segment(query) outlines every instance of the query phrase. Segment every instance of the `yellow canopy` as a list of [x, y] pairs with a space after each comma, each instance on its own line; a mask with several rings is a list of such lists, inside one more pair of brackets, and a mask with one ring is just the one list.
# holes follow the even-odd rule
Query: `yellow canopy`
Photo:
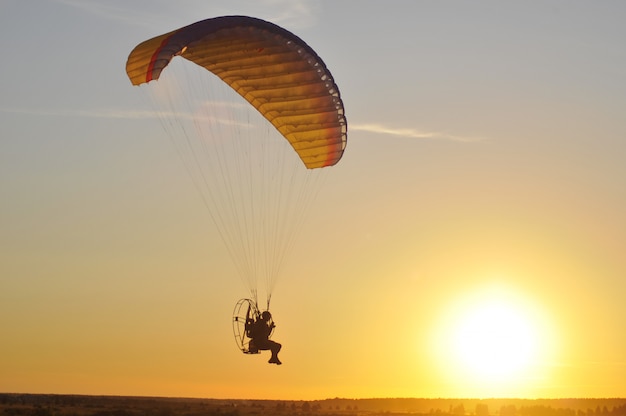
[[126, 70], [133, 85], [137, 85], [157, 79], [173, 57], [178, 55], [203, 67], [220, 78], [258, 110], [290, 143], [308, 169], [335, 165], [340, 159], [346, 146], [347, 126], [343, 105], [338, 88], [325, 64], [312, 48], [294, 34], [274, 24], [255, 18], [240, 16], [224, 16], [201, 21], [143, 42], [132, 51], [127, 61]]

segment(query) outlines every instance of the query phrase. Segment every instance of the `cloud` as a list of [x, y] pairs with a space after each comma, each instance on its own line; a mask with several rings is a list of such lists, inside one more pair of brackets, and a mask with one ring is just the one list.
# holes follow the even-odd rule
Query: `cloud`
[[[102, 18], [136, 25], [140, 24], [146, 26], [162, 26], [167, 21], [177, 22], [182, 25], [186, 18], [190, 18], [189, 23], [203, 19], [222, 15], [243, 14], [262, 18], [293, 29], [301, 29], [316, 26], [317, 20], [319, 5], [303, 0], [261, 0], [250, 2], [214, 1], [209, 9], [205, 0], [187, 0], [184, 7], [180, 7], [180, 3], [155, 0], [150, 0], [151, 7], [139, 8], [136, 4], [113, 0], [104, 1], [86, 0], [53, 0], [59, 4], [77, 9], [89, 14]], [[207, 15], [197, 15], [203, 10], [207, 10]], [[170, 30], [169, 25], [163, 30]]]
[[115, 2], [110, 1], [106, 2], [98, 2], [87, 0], [55, 0], [57, 3], [78, 9], [82, 11], [102, 18], [134, 24], [141, 23], [137, 14], [131, 12], [128, 8], [121, 5], [116, 5]]
[[462, 142], [472, 142], [481, 141], [482, 139], [474, 137], [456, 135], [440, 132], [430, 132], [422, 131], [410, 128], [394, 128], [385, 126], [378, 124], [370, 123], [372, 124], [349, 124], [349, 130], [354, 131], [362, 131], [384, 135], [395, 136], [409, 138], [425, 139], [444, 140], [448, 140]]
[[[14, 109], [0, 108], [0, 112], [27, 115], [35, 116], [85, 118], [118, 119], [135, 120], [152, 119], [164, 121], [169, 119], [181, 122], [190, 121], [194, 123], [201, 121], [225, 125], [234, 125], [245, 128], [252, 127], [248, 121], [241, 121], [236, 117], [220, 117], [212, 116], [210, 111], [201, 111], [195, 114], [183, 112], [147, 110], [96, 109], [91, 110], [29, 109]], [[224, 102], [220, 104], [222, 108], [233, 107], [231, 108], [246, 107], [244, 104]], [[228, 110], [227, 113], [232, 114]]]
[[137, 119], [156, 118], [157, 114], [153, 111], [117, 110], [66, 110], [56, 109], [52, 110], [46, 109], [14, 109], [0, 108], [0, 112], [18, 114], [41, 116], [64, 117], [81, 117], [127, 119]]
[[[164, 119], [171, 118], [181, 120], [195, 120], [204, 119], [222, 124], [243, 124], [227, 118], [221, 119], [203, 116], [200, 114], [208, 114], [212, 111], [204, 111], [196, 114], [177, 112], [146, 110], [104, 109], [82, 110], [40, 109], [16, 109], [0, 108], [0, 112], [38, 116], [103, 118], [116, 119]], [[473, 142], [482, 141], [482, 138], [456, 135], [439, 132], [429, 132], [408, 128], [392, 128], [379, 124], [372, 123], [368, 124], [348, 124], [349, 131], [360, 131], [390, 136], [419, 139], [446, 140], [461, 142]], [[216, 106], [223, 108], [248, 106], [244, 103], [222, 102]]]
[[276, 11], [269, 20], [276, 24], [283, 25], [292, 29], [301, 29], [316, 26], [318, 13], [317, 10], [318, 4], [314, 3], [297, 0], [266, 0], [265, 3], [270, 9]]
[[180, 15], [189, 9], [193, 10], [195, 7], [185, 7], [181, 8], [177, 2], [168, 2], [161, 0], [152, 0], [143, 4], [136, 2], [127, 2], [119, 0], [109, 0], [105, 1], [97, 0], [52, 0], [57, 3], [64, 6], [75, 9], [86, 14], [110, 21], [119, 22], [133, 26], [142, 26], [152, 28], [159, 27], [163, 27], [163, 31], [171, 30], [174, 23], [180, 20]]

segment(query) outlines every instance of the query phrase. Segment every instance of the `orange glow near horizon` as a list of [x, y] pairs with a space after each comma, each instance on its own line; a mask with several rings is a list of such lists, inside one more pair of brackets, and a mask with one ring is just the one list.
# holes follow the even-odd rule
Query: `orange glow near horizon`
[[[276, 400], [314, 400], [330, 398], [496, 398], [549, 399], [626, 397], [626, 139], [624, 70], [626, 66], [626, 2], [502, 2], [374, 1], [187, 1], [184, 8], [163, 1], [0, 1], [0, 42], [12, 56], [3, 60], [0, 81], [0, 392]], [[219, 15], [251, 16], [275, 23], [297, 36], [320, 57], [305, 63], [290, 50], [271, 58], [279, 78], [252, 73], [245, 50], [268, 44], [265, 38], [214, 58], [231, 62], [216, 69], [234, 85], [255, 88], [242, 95], [203, 66], [181, 57], [173, 58], [158, 80], [134, 88], [124, 70], [131, 48], [156, 34]], [[233, 309], [238, 299], [256, 295], [264, 308], [269, 297], [282, 366], [268, 365], [269, 353], [242, 354], [233, 337]], [[341, 148], [347, 119], [348, 146], [337, 166], [307, 170], [294, 148], [255, 107], [255, 101], [291, 131], [303, 132], [299, 146], [316, 158], [317, 132], [335, 127]], [[340, 90], [346, 114], [326, 98], [302, 114], [300, 107]], [[308, 68], [322, 59], [337, 85], [318, 82], [320, 74]]]

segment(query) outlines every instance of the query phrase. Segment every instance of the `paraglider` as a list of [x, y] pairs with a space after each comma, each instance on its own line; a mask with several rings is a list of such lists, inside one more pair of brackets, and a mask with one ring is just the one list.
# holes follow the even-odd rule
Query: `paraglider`
[[[273, 327], [269, 306], [274, 285], [288, 251], [316, 192], [316, 172], [339, 162], [347, 144], [347, 125], [342, 99], [331, 73], [316, 52], [296, 35], [270, 22], [246, 16], [223, 16], [200, 21], [145, 41], [136, 46], [127, 58], [126, 71], [132, 85], [152, 84], [174, 65], [173, 58], [178, 56], [197, 65], [202, 71], [171, 75], [176, 85], [158, 93], [155, 102], [164, 103], [168, 108], [159, 110], [163, 126], [178, 145], [178, 150], [237, 268], [238, 273], [250, 291], [250, 297], [237, 303], [233, 320], [235, 337], [241, 350], [249, 353], [268, 348], [278, 362], [276, 346], [259, 339], [269, 340]], [[212, 95], [219, 84], [230, 87], [229, 105]], [[266, 308], [262, 314], [258, 307], [258, 287], [260, 279], [265, 281]], [[260, 320], [265, 312], [266, 335], [254, 337], [253, 324]], [[249, 114], [240, 117], [241, 100], [262, 116], [258, 121]], [[185, 82], [191, 83], [186, 91], [180, 85]], [[255, 131], [248, 125], [261, 122]], [[274, 133], [268, 131], [267, 126], [273, 126]]]

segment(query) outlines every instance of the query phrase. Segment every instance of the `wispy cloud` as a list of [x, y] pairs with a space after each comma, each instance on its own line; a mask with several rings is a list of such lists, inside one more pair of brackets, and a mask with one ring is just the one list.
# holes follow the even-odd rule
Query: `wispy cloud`
[[[190, 121], [194, 123], [201, 122], [214, 123], [222, 125], [236, 125], [242, 127], [250, 127], [250, 123], [241, 121], [236, 117], [218, 117], [210, 115], [211, 113], [207, 111], [201, 111], [195, 114], [183, 112], [146, 110], [95, 109], [91, 110], [27, 109], [14, 109], [0, 108], [0, 112], [36, 116], [59, 117], [86, 118], [116, 119], [139, 120], [146, 119], [173, 120], [180, 122]], [[222, 108], [230, 107], [235, 108], [241, 107], [242, 104], [226, 103], [222, 104]]]
[[270, 20], [274, 23], [287, 26], [291, 29], [300, 29], [314, 26], [317, 22], [317, 10], [318, 6], [317, 3], [307, 2], [300, 0], [266, 0], [265, 3], [271, 10], [275, 10], [275, 12], [270, 14]]
[[[193, 11], [208, 10], [206, 0], [197, 0], [187, 1], [186, 7], [182, 8], [174, 3], [168, 3], [163, 1], [151, 0], [152, 5], [157, 3], [158, 7], [138, 9], [133, 3], [110, 0], [105, 2], [93, 0], [53, 0], [58, 4], [79, 9], [83, 12], [105, 19], [136, 25], [141, 24], [146, 26], [163, 25], [167, 16], [173, 21], [178, 22]], [[304, 0], [261, 0], [244, 4], [248, 12], [242, 13], [240, 4], [225, 1], [212, 3], [210, 9], [214, 13], [200, 16], [195, 15], [196, 20], [230, 14], [250, 14], [293, 29], [300, 29], [314, 26], [318, 22], [317, 15], [318, 5]], [[171, 30], [168, 25], [164, 30]]]
[[[190, 113], [169, 111], [139, 110], [113, 109], [73, 110], [51, 109], [18, 109], [0, 108], [0, 112], [38, 116], [103, 118], [116, 119], [165, 119], [170, 118], [180, 120], [190, 120], [197, 121], [202, 120], [224, 124], [242, 124], [230, 118], [217, 118], [206, 115], [212, 113], [211, 111], [203, 111], [194, 114]], [[349, 131], [362, 131], [382, 135], [418, 139], [447, 140], [461, 142], [476, 142], [484, 140], [483, 138], [457, 135], [441, 132], [431, 132], [408, 128], [394, 128], [385, 126], [381, 124], [369, 123], [371, 124], [349, 124]], [[211, 108], [221, 107], [225, 109], [229, 107], [238, 108], [247, 105], [242, 103], [223, 102]]]
[[349, 129], [353, 131], [362, 131], [391, 136], [421, 139], [446, 140], [465, 142], [474, 142], [484, 140], [480, 138], [453, 134], [441, 132], [435, 132], [423, 131], [411, 128], [399, 128], [389, 127], [379, 124], [369, 123], [371, 124], [349, 124]]
[[56, 109], [52, 110], [48, 109], [22, 109], [16, 108], [12, 109], [4, 108], [0, 108], [0, 112], [18, 114], [38, 116], [67, 117], [81, 117], [123, 119], [139, 119], [156, 118], [157, 114], [153, 111], [119, 110], [66, 110]]
[[[142, 7], [132, 2], [126, 2], [113, 0], [109, 0], [105, 2], [96, 0], [52, 0], [57, 3], [64, 6], [76, 9], [83, 13], [107, 20], [127, 24], [131, 26], [157, 27], [164, 26], [163, 31], [171, 30], [171, 25], [167, 25], [168, 19], [174, 19], [170, 15], [171, 11], [163, 4], [159, 7]], [[171, 10], [175, 6], [168, 6]]]
[[113, 2], [97, 2], [89, 0], [53, 0], [65, 6], [76, 8], [86, 13], [98, 16], [102, 18], [129, 23], [137, 24], [137, 16], [135, 14], [131, 13], [128, 7], [117, 5]]

